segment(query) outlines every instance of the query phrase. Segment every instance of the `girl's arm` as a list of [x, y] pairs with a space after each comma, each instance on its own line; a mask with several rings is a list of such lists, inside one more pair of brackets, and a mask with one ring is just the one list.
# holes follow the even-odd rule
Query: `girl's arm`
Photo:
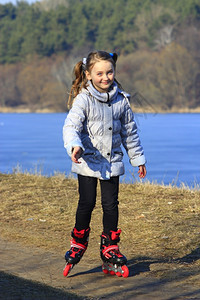
[[140, 178], [144, 178], [146, 175], [146, 169], [145, 165], [146, 161], [144, 154], [143, 148], [141, 144], [139, 136], [137, 131], [137, 127], [134, 119], [134, 115], [130, 106], [128, 99], [124, 99], [124, 104], [123, 113], [121, 119], [121, 133], [122, 143], [130, 159], [130, 161], [131, 165], [135, 167], [139, 166], [139, 172], [138, 170], [139, 176]]
[[74, 101], [74, 103], [71, 109], [68, 114], [63, 127], [63, 134], [64, 146], [66, 149], [68, 154], [72, 159], [72, 153], [73, 155], [73, 161], [77, 159], [77, 155], [79, 155], [80, 151], [76, 152], [74, 152], [75, 148], [78, 147], [81, 149], [81, 154], [84, 149], [81, 139], [81, 133], [83, 129], [83, 125], [85, 118], [85, 102], [81, 95], [79, 94]]

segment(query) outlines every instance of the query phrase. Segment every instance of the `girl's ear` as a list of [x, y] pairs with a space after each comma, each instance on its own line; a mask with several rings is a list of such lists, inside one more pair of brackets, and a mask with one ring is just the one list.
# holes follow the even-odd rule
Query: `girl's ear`
[[86, 70], [85, 73], [87, 79], [90, 80], [91, 80], [91, 76], [89, 72]]

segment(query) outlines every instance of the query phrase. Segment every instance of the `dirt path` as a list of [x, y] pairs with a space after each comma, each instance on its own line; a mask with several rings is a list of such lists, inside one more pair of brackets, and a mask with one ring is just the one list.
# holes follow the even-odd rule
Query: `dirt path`
[[[76, 299], [74, 293], [84, 298], [95, 299], [126, 299], [143, 300], [160, 299], [164, 300], [185, 299], [200, 299], [200, 289], [191, 285], [189, 279], [187, 284], [182, 285], [179, 280], [171, 278], [161, 280], [152, 275], [150, 268], [150, 263], [136, 264], [129, 262], [130, 274], [129, 278], [119, 278], [116, 276], [104, 275], [101, 270], [101, 261], [88, 264], [84, 259], [71, 271], [70, 276], [66, 278], [62, 275], [62, 271], [64, 264], [64, 258], [54, 253], [48, 252], [38, 248], [28, 248], [14, 242], [13, 243], [0, 239], [0, 265], [1, 269], [0, 274], [0, 299], [19, 299], [23, 300], [36, 299]], [[189, 275], [182, 270], [180, 274], [180, 279]], [[72, 293], [71, 297], [68, 293]]]

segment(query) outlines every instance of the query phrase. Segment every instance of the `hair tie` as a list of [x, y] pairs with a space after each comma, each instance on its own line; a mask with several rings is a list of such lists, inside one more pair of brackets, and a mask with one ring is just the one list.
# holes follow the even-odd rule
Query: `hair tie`
[[86, 67], [87, 59], [84, 57], [82, 60], [83, 65], [85, 65]]
[[117, 57], [118, 57], [116, 53], [109, 53], [109, 54], [115, 63], [116, 63], [117, 59]]
[[86, 66], [87, 60], [88, 59], [84, 58], [82, 60], [82, 69], [85, 73], [86, 70]]

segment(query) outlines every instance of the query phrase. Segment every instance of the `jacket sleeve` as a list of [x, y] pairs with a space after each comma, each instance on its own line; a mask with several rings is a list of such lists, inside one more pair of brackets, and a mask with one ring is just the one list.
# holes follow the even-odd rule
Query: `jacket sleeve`
[[85, 150], [82, 143], [81, 138], [81, 134], [83, 127], [83, 123], [85, 119], [85, 110], [86, 102], [81, 96], [81, 94], [79, 94], [74, 101], [73, 105], [68, 114], [65, 120], [63, 128], [63, 136], [64, 146], [66, 149], [69, 156], [71, 157], [72, 152], [74, 147], [78, 146], [82, 148], [83, 152]]
[[141, 144], [139, 136], [137, 130], [137, 126], [134, 119], [134, 115], [130, 106], [128, 99], [124, 99], [124, 103], [125, 103], [123, 112], [121, 120], [121, 133], [122, 143], [129, 157], [131, 165], [135, 167], [145, 164], [146, 160], [144, 154], [143, 148]]

